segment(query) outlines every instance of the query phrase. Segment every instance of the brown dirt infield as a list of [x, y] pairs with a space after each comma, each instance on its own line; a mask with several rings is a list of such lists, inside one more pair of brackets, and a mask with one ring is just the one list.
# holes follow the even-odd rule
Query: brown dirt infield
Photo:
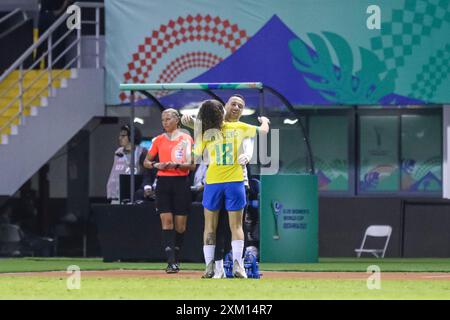
[[[180, 277], [188, 279], [199, 279], [203, 273], [202, 271], [181, 271], [177, 274], [167, 274], [162, 270], [108, 270], [104, 271], [82, 271], [82, 276], [102, 278], [114, 277], [123, 278], [133, 277], [156, 278], [175, 278]], [[369, 274], [364, 272], [297, 272], [261, 271], [262, 279], [294, 279], [298, 280], [315, 279], [342, 280], [366, 280]], [[450, 273], [434, 272], [381, 272], [381, 278], [387, 280], [450, 280]], [[1, 273], [0, 277], [10, 276], [51, 277], [67, 277], [67, 272], [56, 271], [54, 272], [36, 272], [14, 273]]]

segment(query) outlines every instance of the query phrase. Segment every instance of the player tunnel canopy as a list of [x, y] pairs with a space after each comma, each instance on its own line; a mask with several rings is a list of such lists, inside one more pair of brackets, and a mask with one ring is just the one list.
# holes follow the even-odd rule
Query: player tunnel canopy
[[[302, 115], [292, 105], [285, 97], [271, 87], [266, 86], [261, 82], [222, 82], [218, 83], [123, 83], [118, 86], [121, 91], [131, 91], [130, 101], [131, 107], [130, 121], [133, 123], [131, 133], [131, 138], [134, 139], [134, 106], [157, 105], [161, 111], [167, 108], [173, 108], [180, 109], [181, 112], [187, 108], [197, 111], [201, 102], [207, 99], [215, 99], [220, 101], [224, 104], [232, 94], [241, 93], [244, 97], [247, 109], [253, 108], [261, 115], [265, 115], [271, 110], [277, 109], [287, 111], [296, 117], [299, 121], [295, 122], [302, 132], [307, 150], [307, 155], [310, 169], [309, 173], [314, 175], [314, 163], [311, 149], [307, 133], [301, 119]], [[131, 181], [131, 197], [133, 202], [134, 196], [134, 185]], [[148, 99], [140, 99], [136, 97], [136, 93], [142, 94]], [[131, 162], [132, 179], [133, 182], [134, 163], [134, 158]]]
[[119, 89], [134, 92], [138, 92], [133, 98], [133, 102], [134, 106], [157, 106], [161, 110], [168, 108], [173, 108], [178, 109], [184, 114], [196, 114], [196, 111], [202, 102], [207, 99], [215, 99], [221, 101], [224, 105], [229, 97], [238, 92], [243, 95], [246, 102], [246, 108], [243, 115], [250, 115], [254, 113], [255, 109], [259, 108], [259, 112], [263, 112], [262, 106], [264, 97], [262, 97], [264, 87], [261, 82], [224, 82], [222, 83], [143, 83], [121, 84]]
[[209, 83], [205, 82], [203, 83], [124, 83], [119, 85], [120, 91], [128, 91], [134, 93], [133, 100], [129, 94], [129, 101], [135, 106], [155, 106], [162, 110], [168, 108], [174, 108], [179, 110], [184, 114], [188, 114], [198, 108], [201, 103], [207, 99], [215, 99], [220, 101], [225, 104], [229, 97], [238, 93], [244, 97], [246, 105], [243, 115], [250, 115], [256, 112], [260, 114], [272, 115], [282, 113], [294, 115], [296, 108], [282, 95], [276, 90], [263, 84], [262, 82], [231, 82]]
[[232, 89], [236, 90], [241, 89], [263, 89], [263, 84], [260, 82], [237, 82], [235, 83], [232, 82], [228, 83], [142, 83], [120, 84], [120, 90], [136, 91], [145, 90], [204, 90], [227, 89]]

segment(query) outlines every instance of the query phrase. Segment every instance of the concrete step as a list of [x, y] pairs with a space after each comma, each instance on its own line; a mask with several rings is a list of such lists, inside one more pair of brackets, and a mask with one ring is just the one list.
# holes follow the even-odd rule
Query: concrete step
[[[35, 83], [30, 86], [31, 83], [23, 85], [22, 89], [25, 93], [26, 94], [31, 91], [36, 92], [37, 92], [43, 89], [48, 86], [48, 79], [43, 78], [39, 80]], [[9, 86], [1, 85], [0, 86], [0, 98], [7, 98], [5, 97], [13, 98], [15, 97], [19, 94], [20, 90], [18, 83], [17, 85], [16, 83], [13, 87], [9, 88]], [[58, 79], [52, 81], [52, 87], [57, 88], [61, 87], [61, 83], [67, 78], [58, 78]]]
[[[0, 130], [0, 135], [10, 135], [17, 134], [18, 132], [18, 128], [17, 128], [20, 123], [20, 117], [18, 117], [13, 120], [12, 121], [10, 125]], [[0, 124], [0, 127], [2, 127], [2, 124]]]
[[9, 140], [9, 134], [0, 134], [0, 144], [4, 145], [8, 144]]
[[[68, 80], [68, 86], [64, 89], [58, 89], [56, 95], [50, 98], [42, 97], [39, 105], [48, 103], [46, 108], [36, 107], [39, 116], [25, 116], [21, 119], [25, 124], [15, 125], [0, 132], [0, 141], [7, 145], [0, 145], [0, 167], [9, 169], [0, 171], [0, 194], [9, 196], [14, 194], [20, 187], [27, 180], [45, 163], [83, 127], [95, 116], [101, 116], [105, 115], [104, 104], [104, 71], [99, 69], [79, 69], [77, 78]], [[17, 131], [18, 135], [8, 135]], [[33, 114], [31, 107], [28, 113]], [[71, 119], [64, 122], [60, 119]], [[48, 132], [53, 133], [48, 136]], [[11, 163], [16, 164], [11, 167]], [[33, 155], [29, 156], [31, 151]]]
[[[15, 113], [19, 110], [20, 105], [20, 101], [16, 101], [11, 104], [6, 110], [3, 110], [11, 101], [11, 100], [4, 99], [0, 99], [0, 111], [1, 109], [0, 116], [8, 116]], [[25, 109], [26, 108], [32, 106], [42, 106], [42, 102], [47, 100], [43, 99], [47, 97], [43, 96], [39, 96], [33, 99], [31, 98], [33, 97], [27, 98], [26, 97], [23, 101], [23, 105]]]
[[[32, 81], [42, 74], [44, 73], [47, 74], [47, 70], [31, 70], [24, 74], [23, 78], [23, 82]], [[72, 73], [73, 71], [71, 69], [67, 70], [53, 69], [51, 72], [52, 78], [59, 75], [61, 72], [61, 77], [67, 78], [71, 78], [72, 77]], [[11, 83], [16, 81], [20, 78], [19, 77], [20, 74], [18, 70], [16, 70], [9, 74], [7, 78], [2, 81], [2, 84], [7, 83], [11, 84]], [[48, 78], [46, 76], [42, 76], [43, 80]]]
[[[33, 85], [33, 88], [27, 90], [23, 95], [26, 98], [31, 98], [39, 94], [42, 95], [48, 95], [48, 90], [46, 90], [47, 84], [46, 84], [35, 87]], [[0, 99], [7, 99], [10, 101], [16, 98], [19, 94], [19, 90], [18, 88], [14, 88], [14, 89], [9, 91], [4, 95], [0, 95]]]

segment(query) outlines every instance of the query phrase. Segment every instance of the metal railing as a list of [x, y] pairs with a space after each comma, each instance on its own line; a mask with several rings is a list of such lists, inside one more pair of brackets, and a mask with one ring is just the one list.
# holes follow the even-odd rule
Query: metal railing
[[[0, 117], [4, 117], [3, 115], [19, 101], [19, 108], [18, 112], [14, 114], [4, 123], [0, 125], [0, 131], [8, 127], [17, 119], [22, 123], [25, 108], [32, 105], [33, 101], [41, 97], [44, 91], [48, 90], [48, 96], [52, 96], [52, 86], [61, 76], [65, 71], [74, 66], [76, 61], [76, 68], [81, 68], [81, 28], [85, 25], [95, 25], [95, 38], [96, 44], [95, 48], [96, 68], [100, 67], [100, 10], [104, 7], [104, 3], [95, 3], [77, 2], [73, 5], [77, 5], [80, 9], [91, 8], [95, 9], [95, 20], [82, 20], [83, 13], [80, 18], [80, 28], [75, 28], [67, 30], [64, 34], [57, 39], [56, 31], [61, 25], [66, 23], [69, 14], [65, 11], [35, 43], [31, 46], [0, 76], [0, 84], [6, 79], [15, 71], [19, 70], [19, 78], [4, 90], [0, 94], [0, 99], [5, 98], [13, 89], [18, 89], [18, 94], [4, 106], [0, 106]], [[37, 75], [30, 83], [27, 87], [24, 87], [24, 78], [31, 70], [43, 70], [41, 69], [36, 69], [46, 58], [46, 66], [45, 71]], [[47, 85], [39, 90], [35, 95], [25, 101], [24, 96], [45, 74], [47, 77]], [[52, 70], [53, 66], [60, 61], [60, 60], [76, 46], [76, 53], [72, 59], [61, 68], [58, 68], [59, 72], [53, 75]], [[64, 49], [57, 57], [53, 57], [52, 52], [72, 33], [76, 33], [75, 39], [68, 43]], [[30, 67], [24, 68], [24, 64], [27, 59], [32, 58], [36, 50], [36, 58]], [[46, 50], [38, 58], [39, 50], [39, 46], [46, 44]], [[10, 15], [15, 14], [16, 9]]]
[[[19, 8], [16, 9], [7, 14], [1, 18], [0, 19], [0, 25], [4, 22], [11, 18], [12, 17], [20, 13], [22, 14], [24, 19], [28, 18], [27, 17], [26, 13], [24, 12]], [[0, 28], [1, 31], [3, 29], [1, 28]]]

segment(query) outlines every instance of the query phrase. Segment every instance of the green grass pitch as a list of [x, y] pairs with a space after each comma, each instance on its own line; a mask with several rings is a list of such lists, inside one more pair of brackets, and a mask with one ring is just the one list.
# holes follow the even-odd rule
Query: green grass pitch
[[[450, 259], [326, 259], [322, 258], [318, 264], [261, 264], [260, 268], [263, 275], [262, 279], [203, 279], [184, 276], [180, 273], [167, 278], [140, 276], [124, 277], [94, 276], [82, 276], [80, 290], [68, 290], [67, 285], [67, 274], [61, 273], [57, 276], [45, 276], [41, 275], [27, 276], [12, 274], [17, 272], [65, 271], [69, 265], [78, 265], [82, 271], [95, 270], [162, 270], [166, 265], [162, 263], [103, 263], [100, 259], [44, 258], [17, 258], [15, 259], [0, 259], [0, 299], [177, 299], [181, 300], [188, 299], [240, 300], [253, 299], [279, 300], [304, 299], [450, 299]], [[369, 290], [365, 279], [344, 279], [264, 278], [264, 271], [284, 271], [288, 276], [291, 271], [322, 272], [360, 272], [366, 274], [368, 265], [379, 265], [381, 272], [381, 289]], [[400, 280], [383, 279], [383, 272], [433, 272], [448, 273], [449, 278], [444, 275], [442, 279]], [[203, 264], [184, 263], [183, 270], [203, 271]]]

